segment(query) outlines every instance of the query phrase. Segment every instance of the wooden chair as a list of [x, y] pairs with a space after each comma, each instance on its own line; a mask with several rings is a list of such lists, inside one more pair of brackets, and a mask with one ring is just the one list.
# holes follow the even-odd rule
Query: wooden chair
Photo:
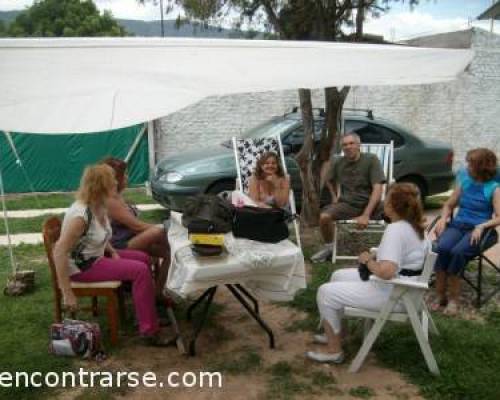
[[[107, 313], [112, 345], [118, 342], [119, 318], [121, 303], [121, 281], [106, 281], [91, 283], [71, 282], [71, 287], [76, 297], [92, 297], [92, 303], [91, 310], [94, 316], [97, 316], [98, 308], [97, 297], [106, 297], [107, 301]], [[50, 271], [54, 296], [54, 321], [59, 323], [62, 319], [62, 294], [59, 285], [53, 255], [53, 249], [55, 244], [59, 238], [61, 230], [61, 220], [57, 217], [50, 217], [43, 223], [43, 238]], [[71, 317], [74, 318], [75, 313], [71, 312]]]
[[[439, 369], [430, 346], [428, 334], [428, 329], [433, 333], [438, 334], [437, 328], [433, 321], [425, 303], [424, 294], [429, 288], [429, 281], [437, 255], [431, 251], [429, 244], [429, 250], [426, 256], [422, 273], [417, 280], [412, 280], [396, 278], [389, 280], [383, 280], [372, 275], [369, 279], [377, 281], [379, 284], [392, 285], [390, 298], [380, 311], [374, 311], [358, 308], [346, 307], [344, 311], [344, 318], [364, 318], [371, 326], [365, 337], [361, 347], [349, 368], [349, 372], [357, 372], [361, 366], [382, 329], [387, 321], [406, 322], [410, 321], [428, 367], [432, 374], [439, 375]], [[399, 302], [403, 303], [405, 307], [402, 311], [393, 311]], [[372, 326], [371, 321], [374, 321]]]

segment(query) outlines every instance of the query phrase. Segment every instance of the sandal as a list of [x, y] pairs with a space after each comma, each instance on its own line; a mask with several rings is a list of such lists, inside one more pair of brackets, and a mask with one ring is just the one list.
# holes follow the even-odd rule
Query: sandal
[[430, 310], [434, 312], [437, 312], [442, 311], [443, 308], [447, 306], [448, 302], [446, 298], [441, 299], [437, 298], [434, 299], [434, 300], [430, 302], [429, 307]]

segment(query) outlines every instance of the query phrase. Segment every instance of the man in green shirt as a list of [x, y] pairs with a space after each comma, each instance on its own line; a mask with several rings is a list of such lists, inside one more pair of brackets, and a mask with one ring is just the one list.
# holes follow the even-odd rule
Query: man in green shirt
[[[386, 180], [380, 161], [376, 155], [360, 152], [360, 137], [355, 133], [348, 133], [343, 136], [341, 143], [344, 155], [332, 161], [332, 165], [326, 180], [326, 184], [332, 195], [332, 203], [321, 210], [320, 219], [321, 234], [325, 244], [323, 248], [311, 257], [312, 262], [322, 262], [331, 257], [333, 244], [333, 230], [332, 223], [337, 220], [355, 220], [359, 229], [366, 229], [370, 219], [381, 219], [383, 208], [381, 202], [383, 186]], [[336, 189], [340, 186], [341, 190], [339, 196]]]

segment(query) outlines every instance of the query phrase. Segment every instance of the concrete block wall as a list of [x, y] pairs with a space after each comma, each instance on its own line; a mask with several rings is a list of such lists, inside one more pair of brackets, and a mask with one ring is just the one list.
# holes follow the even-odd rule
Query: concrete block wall
[[[385, 118], [405, 126], [422, 138], [440, 140], [451, 144], [455, 150], [455, 164], [462, 164], [467, 150], [476, 147], [488, 147], [500, 154], [500, 36], [475, 28], [470, 31], [449, 33], [449, 47], [456, 47], [457, 42], [462, 43], [468, 40], [475, 53], [475, 57], [469, 69], [458, 79], [452, 82], [429, 85], [365, 87], [353, 87], [346, 101], [346, 107], [371, 108], [377, 117]], [[156, 134], [156, 160], [188, 149], [219, 143], [274, 116], [283, 114], [298, 104], [298, 95], [296, 90], [279, 92], [251, 93], [207, 98], [192, 106], [161, 119]], [[434, 43], [440, 46], [447, 46], [446, 36], [438, 35], [435, 40], [428, 36], [423, 43], [430, 47]], [[321, 89], [313, 92], [313, 107], [322, 107], [324, 102]]]

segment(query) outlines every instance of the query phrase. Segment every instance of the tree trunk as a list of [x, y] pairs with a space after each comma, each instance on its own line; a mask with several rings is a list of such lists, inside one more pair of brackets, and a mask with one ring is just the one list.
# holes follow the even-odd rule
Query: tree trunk
[[325, 88], [325, 109], [326, 107], [325, 124], [322, 133], [318, 157], [316, 157], [318, 161], [318, 165], [316, 168], [320, 169], [324, 163], [328, 161], [333, 153], [337, 150], [339, 136], [338, 134], [342, 125], [342, 109], [346, 98], [351, 87], [346, 86], [339, 90], [335, 87]]
[[312, 110], [311, 91], [308, 89], [299, 89], [299, 98], [304, 129], [304, 143], [299, 153], [297, 154], [296, 159], [299, 166], [302, 183], [302, 199], [301, 220], [308, 226], [314, 226], [318, 225], [319, 219], [319, 175], [315, 174], [313, 168], [313, 160], [315, 151], [314, 136], [314, 123]]
[[302, 183], [302, 203], [301, 218], [304, 223], [309, 226], [317, 226], [319, 221], [321, 190], [320, 184], [321, 178], [321, 172], [324, 167], [325, 163], [329, 161], [332, 153], [335, 149], [335, 144], [337, 140], [341, 125], [342, 108], [350, 88], [345, 86], [340, 90], [334, 87], [332, 88], [325, 88], [325, 101], [326, 107], [325, 124], [322, 131], [321, 140], [319, 146], [315, 146], [314, 137], [314, 122], [312, 110], [311, 91], [308, 89], [299, 89], [299, 97], [304, 129], [304, 143], [299, 153], [297, 154], [296, 159], [299, 166]]
[[363, 26], [365, 10], [365, 1], [363, 0], [358, 0], [358, 4], [356, 18], [356, 29], [355, 40], [359, 42], [363, 41]]

